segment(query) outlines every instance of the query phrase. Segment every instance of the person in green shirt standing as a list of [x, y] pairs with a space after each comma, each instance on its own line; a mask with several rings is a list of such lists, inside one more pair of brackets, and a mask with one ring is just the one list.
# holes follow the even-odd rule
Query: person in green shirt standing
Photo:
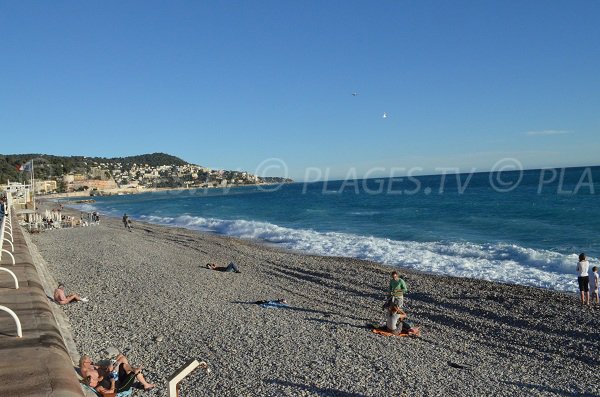
[[388, 304], [395, 304], [401, 308], [403, 308], [403, 300], [404, 294], [408, 292], [408, 289], [406, 283], [399, 275], [397, 271], [393, 271], [391, 274], [391, 278], [389, 286], [389, 297]]

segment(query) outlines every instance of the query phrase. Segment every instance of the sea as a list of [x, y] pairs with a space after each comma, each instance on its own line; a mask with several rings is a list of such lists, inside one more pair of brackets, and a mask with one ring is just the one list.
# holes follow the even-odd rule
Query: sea
[[81, 204], [61, 200], [62, 203], [86, 212], [97, 211], [102, 215], [120, 217], [125, 213], [133, 220], [231, 236], [306, 253], [366, 259], [394, 267], [408, 268], [435, 274], [465, 277], [571, 292], [577, 292], [576, 267], [579, 253], [585, 252], [592, 266], [599, 266], [600, 246], [600, 167], [451, 174], [345, 180], [222, 188], [160, 191], [131, 195], [94, 197], [95, 203]]

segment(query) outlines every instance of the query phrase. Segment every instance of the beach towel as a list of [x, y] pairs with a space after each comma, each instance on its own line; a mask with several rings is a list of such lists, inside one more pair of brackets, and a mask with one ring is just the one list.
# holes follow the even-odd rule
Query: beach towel
[[278, 301], [267, 301], [263, 303], [261, 303], [258, 305], [262, 308], [286, 308], [290, 306], [286, 303], [285, 303]]
[[[121, 392], [115, 394], [115, 397], [128, 397], [132, 395], [133, 391], [133, 389], [129, 389], [129, 390]], [[100, 393], [90, 386], [83, 383], [81, 383], [81, 384], [84, 389], [84, 390], [88, 390], [92, 392], [101, 397], [103, 396]]]
[[371, 332], [379, 335], [388, 336], [404, 337], [409, 336], [418, 336], [420, 335], [420, 331], [418, 327], [416, 328], [412, 328], [408, 330], [402, 330], [399, 334], [395, 334], [389, 331], [385, 328], [374, 328]]

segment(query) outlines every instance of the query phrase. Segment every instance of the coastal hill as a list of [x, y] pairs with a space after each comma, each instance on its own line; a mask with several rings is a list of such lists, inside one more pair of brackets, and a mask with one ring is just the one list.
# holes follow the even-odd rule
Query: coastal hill
[[30, 177], [30, 161], [33, 160], [34, 173], [36, 184], [36, 191], [43, 193], [56, 192], [62, 193], [75, 191], [95, 193], [114, 192], [119, 189], [134, 190], [138, 191], [149, 188], [190, 188], [219, 187], [269, 183], [287, 183], [293, 181], [287, 178], [271, 177], [259, 177], [243, 171], [217, 170], [189, 163], [175, 156], [163, 153], [154, 153], [133, 156], [108, 158], [77, 156], [58, 156], [43, 154], [22, 154], [0, 155], [0, 184], [5, 184], [9, 181], [27, 182]]

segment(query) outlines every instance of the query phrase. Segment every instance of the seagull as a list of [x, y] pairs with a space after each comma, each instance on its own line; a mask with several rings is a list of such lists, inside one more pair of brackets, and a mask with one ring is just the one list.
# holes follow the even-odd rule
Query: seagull
[[382, 118], [386, 119], [388, 116], [387, 112], [384, 112], [382, 116]]
[[352, 95], [352, 96], [356, 96], [359, 94], [357, 92], [353, 92]]

